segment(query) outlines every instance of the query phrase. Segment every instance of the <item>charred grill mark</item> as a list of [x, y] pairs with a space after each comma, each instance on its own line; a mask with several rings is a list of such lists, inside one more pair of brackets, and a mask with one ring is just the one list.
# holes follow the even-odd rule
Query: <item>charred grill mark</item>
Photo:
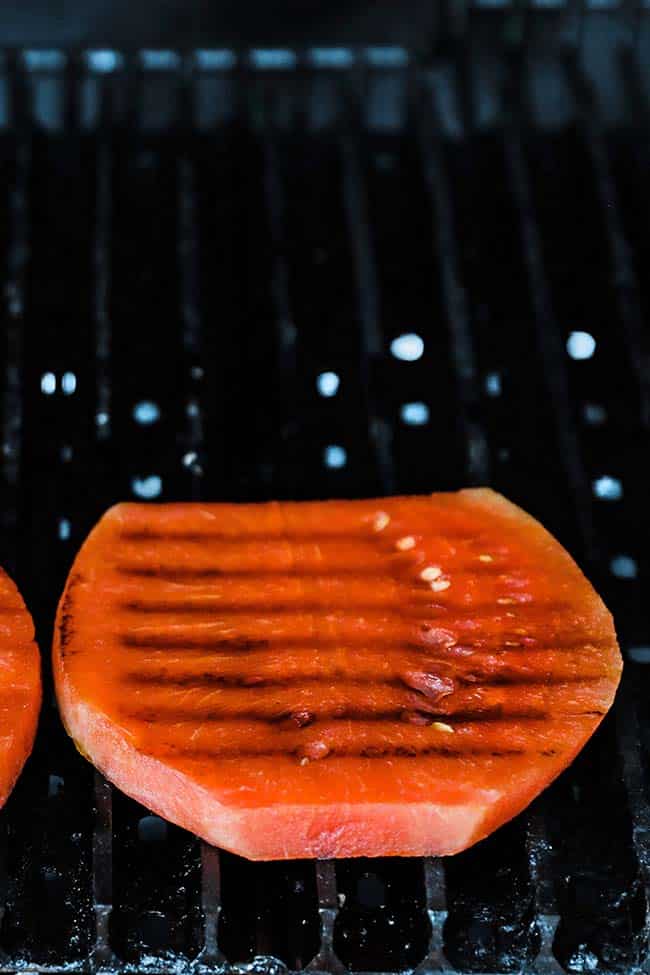
[[[125, 710], [121, 710], [125, 718], [151, 725], [192, 724], [198, 726], [205, 723], [216, 723], [225, 724], [242, 721], [274, 726], [291, 719], [293, 712], [285, 707], [273, 714], [250, 708], [231, 713], [218, 710], [202, 712], [199, 717], [194, 711], [178, 708], [146, 708]], [[489, 707], [450, 714], [443, 709], [428, 706], [425, 717], [434, 721], [442, 718], [447, 724], [475, 724], [514, 719], [519, 722], [537, 722], [565, 717], [600, 717], [607, 712], [604, 708], [566, 713], [555, 711], [551, 714], [545, 710], [531, 707], [505, 710], [501, 704]], [[401, 726], [404, 708], [380, 712], [365, 710], [353, 707], [337, 707], [330, 712], [314, 714], [314, 720], [325, 717], [328, 721], [367, 722], [394, 722]]]
[[[284, 636], [266, 639], [250, 639], [243, 637], [194, 638], [190, 632], [184, 636], [160, 634], [142, 636], [123, 634], [118, 637], [121, 647], [145, 650], [167, 650], [181, 652], [185, 650], [202, 651], [217, 654], [221, 652], [235, 651], [248, 652], [256, 650], [277, 651], [279, 646], [289, 649], [309, 643], [309, 637], [301, 636], [292, 637]], [[437, 652], [441, 660], [450, 661], [461, 651], [481, 651], [504, 655], [511, 651], [524, 650], [528, 653], [553, 652], [566, 653], [598, 647], [598, 643], [590, 641], [561, 645], [526, 645], [518, 644], [514, 646], [490, 645], [479, 641], [454, 645], [447, 649], [422, 642], [378, 638], [372, 641], [373, 647], [379, 651], [408, 650], [432, 656]], [[323, 636], [313, 643], [313, 651], [330, 648], [336, 649], [349, 648], [353, 653], [356, 645], [350, 645], [346, 638]]]
[[[126, 564], [119, 564], [114, 567], [117, 574], [127, 577], [138, 578], [154, 578], [164, 581], [198, 580], [237, 576], [250, 578], [255, 577], [265, 578], [271, 576], [323, 576], [322, 566], [284, 567], [280, 569], [271, 568], [267, 569], [261, 566], [253, 567], [231, 567], [226, 568], [212, 567], [198, 568], [178, 566], [172, 567], [133, 566]], [[336, 575], [348, 577], [352, 575], [368, 578], [386, 575], [385, 568], [381, 566], [351, 566], [347, 568], [341, 567], [336, 570]]]
[[199, 649], [208, 649], [215, 652], [224, 651], [228, 652], [235, 651], [243, 653], [268, 649], [270, 645], [267, 639], [249, 639], [245, 637], [226, 637], [209, 640], [180, 640], [176, 638], [171, 638], [162, 634], [158, 635], [152, 634], [142, 637], [126, 634], [121, 636], [120, 640], [121, 646], [144, 649], [180, 649], [184, 648]]
[[[306, 543], [319, 544], [331, 541], [367, 541], [373, 537], [368, 526], [360, 525], [356, 531], [308, 532], [293, 531], [287, 534], [282, 528], [276, 532], [248, 533], [239, 534], [214, 531], [169, 532], [152, 530], [123, 530], [117, 535], [120, 540], [146, 543], [159, 541], [164, 542], [194, 542], [217, 541], [234, 544], [263, 544], [273, 541], [292, 543]], [[474, 534], [441, 527], [439, 532], [426, 534], [416, 532], [417, 538], [424, 544], [431, 540], [477, 542], [480, 536]], [[490, 545], [487, 540], [484, 545]]]
[[[126, 683], [135, 686], [147, 686], [176, 688], [229, 687], [269, 687], [282, 688], [306, 684], [330, 683], [338, 679], [344, 680], [346, 684], [362, 687], [405, 687], [404, 681], [398, 677], [383, 679], [376, 677], [356, 677], [340, 671], [325, 675], [296, 675], [282, 679], [258, 677], [244, 674], [226, 675], [204, 672], [199, 674], [147, 673], [132, 671], [121, 679]], [[569, 684], [586, 686], [607, 678], [607, 672], [600, 675], [585, 677], [578, 675], [532, 679], [523, 675], [510, 675], [494, 678], [486, 677], [478, 679], [461, 673], [453, 675], [455, 680], [464, 687], [479, 689], [486, 687], [549, 687]], [[409, 690], [416, 690], [409, 685]]]
[[70, 576], [63, 599], [58, 627], [59, 633], [59, 645], [61, 657], [63, 659], [70, 654], [70, 644], [74, 635], [74, 631], [73, 620], [74, 616], [73, 609], [73, 595], [74, 589], [83, 581], [81, 574], [77, 573]]
[[[562, 749], [495, 749], [491, 746], [456, 748], [447, 746], [403, 747], [380, 747], [370, 746], [365, 748], [331, 748], [325, 757], [313, 760], [319, 763], [334, 758], [356, 758], [379, 759], [397, 757], [406, 759], [433, 756], [454, 759], [466, 757], [499, 758], [509, 758], [527, 755], [551, 758], [562, 753]], [[286, 749], [280, 748], [276, 750], [262, 749], [199, 749], [195, 750], [182, 748], [170, 750], [170, 754], [200, 760], [290, 757], [298, 760], [302, 758], [300, 749]]]

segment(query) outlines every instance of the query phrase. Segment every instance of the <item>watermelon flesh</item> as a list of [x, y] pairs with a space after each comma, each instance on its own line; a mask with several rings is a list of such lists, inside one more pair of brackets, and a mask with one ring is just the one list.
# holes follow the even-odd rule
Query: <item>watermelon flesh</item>
[[0, 807], [4, 805], [11, 792], [28, 756], [32, 751], [41, 703], [41, 692], [40, 655], [34, 640], [34, 628], [31, 617], [14, 583], [4, 571], [0, 568]]
[[155, 812], [217, 845], [252, 859], [451, 854], [468, 847], [517, 814], [569, 764], [611, 707], [622, 668], [611, 615], [571, 558], [540, 524], [492, 490], [477, 489], [429, 496], [307, 503], [119, 505], [102, 517], [77, 556], [59, 606], [53, 653], [57, 693], [63, 721], [80, 750], [119, 788]]

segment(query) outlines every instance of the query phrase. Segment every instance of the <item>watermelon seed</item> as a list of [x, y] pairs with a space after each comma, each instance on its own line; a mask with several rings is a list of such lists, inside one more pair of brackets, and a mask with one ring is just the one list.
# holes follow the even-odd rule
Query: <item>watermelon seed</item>
[[435, 721], [437, 722], [433, 722], [432, 727], [439, 731], [449, 734], [453, 734], [455, 729], [451, 726], [443, 722], [439, 722]]
[[440, 592], [445, 590], [449, 588], [451, 584], [449, 580], [439, 579], [431, 582], [431, 589], [436, 592]]
[[436, 566], [426, 566], [420, 573], [420, 578], [424, 581], [431, 582], [439, 578], [442, 574], [442, 569]]
[[406, 536], [396, 541], [396, 548], [401, 551], [406, 551], [414, 548], [416, 543], [413, 536]]
[[387, 527], [390, 522], [390, 518], [388, 514], [382, 511], [378, 513], [375, 517], [373, 521], [373, 530], [376, 532], [381, 532]]
[[488, 554], [483, 554], [479, 555], [479, 561], [486, 563], [489, 563], [494, 561], [492, 556]]

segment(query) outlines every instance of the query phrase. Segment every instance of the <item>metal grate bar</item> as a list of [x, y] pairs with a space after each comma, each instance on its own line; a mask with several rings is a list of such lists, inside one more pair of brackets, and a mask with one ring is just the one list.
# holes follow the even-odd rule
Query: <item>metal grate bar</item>
[[112, 212], [111, 178], [112, 160], [109, 129], [111, 122], [111, 85], [102, 80], [98, 80], [99, 90], [99, 119], [96, 172], [96, 207], [93, 261], [94, 273], [95, 367], [96, 401], [95, 421], [98, 440], [107, 440], [111, 433], [111, 396], [110, 367], [112, 330], [109, 301], [111, 275], [110, 262], [110, 247]]
[[335, 862], [321, 860], [316, 862], [316, 881], [318, 901], [318, 909], [321, 925], [321, 946], [315, 958], [306, 966], [306, 970], [312, 972], [326, 972], [332, 975], [346, 971], [345, 967], [336, 954], [334, 947], [334, 929], [339, 907], [337, 891], [336, 870]]
[[441, 287], [450, 333], [452, 356], [456, 374], [459, 406], [466, 448], [467, 483], [474, 485], [485, 484], [489, 479], [489, 450], [484, 430], [476, 418], [480, 407], [480, 395], [477, 375], [476, 358], [467, 298], [459, 273], [458, 250], [454, 216], [451, 206], [451, 190], [447, 176], [434, 114], [432, 87], [418, 76], [413, 76], [412, 93], [419, 145], [423, 164], [426, 185], [432, 204], [435, 221], [434, 232], [441, 279]]
[[95, 914], [95, 941], [90, 957], [91, 966], [94, 971], [115, 965], [116, 960], [111, 947], [110, 932], [110, 920], [113, 903], [113, 881], [112, 786], [97, 771], [94, 778], [95, 820], [93, 836], [93, 903]]
[[25, 278], [29, 257], [29, 214], [27, 188], [31, 158], [30, 113], [26, 79], [15, 56], [9, 62], [12, 122], [14, 130], [15, 162], [14, 181], [9, 194], [9, 244], [6, 262], [6, 281], [4, 291], [4, 328], [6, 347], [6, 368], [4, 382], [2, 426], [2, 446], [3, 472], [8, 492], [7, 499], [3, 505], [3, 530], [12, 539], [6, 556], [9, 570], [15, 570], [18, 520], [18, 487], [21, 457], [21, 440], [23, 420], [22, 380], [23, 362], [23, 340], [25, 309]]
[[226, 959], [219, 947], [219, 921], [222, 909], [221, 896], [221, 875], [220, 854], [219, 850], [202, 842], [201, 847], [201, 903], [203, 914], [203, 946], [197, 960], [203, 966], [211, 967], [224, 964]]
[[280, 163], [273, 128], [272, 107], [272, 92], [270, 88], [263, 91], [263, 128], [264, 188], [273, 250], [271, 274], [271, 292], [276, 315], [275, 319], [280, 369], [283, 375], [292, 375], [295, 369], [296, 345], [297, 336], [290, 299], [289, 270], [286, 255], [286, 222], [285, 215], [286, 205], [280, 170]]
[[539, 947], [533, 963], [534, 970], [541, 975], [558, 975], [564, 970], [554, 955], [553, 946], [560, 918], [556, 897], [552, 864], [552, 850], [548, 837], [543, 813], [538, 806], [529, 816], [526, 835], [526, 843], [531, 879], [534, 890], [535, 924], [539, 937]]
[[645, 894], [646, 918], [646, 937], [647, 927], [650, 922], [650, 805], [647, 800], [644, 785], [644, 772], [641, 745], [642, 732], [639, 717], [638, 703], [633, 696], [631, 683], [624, 681], [619, 691], [616, 707], [617, 734], [623, 779], [628, 798], [629, 810], [632, 821], [632, 838]]
[[593, 169], [611, 259], [611, 283], [616, 295], [620, 318], [629, 353], [628, 357], [630, 365], [640, 389], [642, 420], [645, 426], [650, 425], [650, 361], [645, 349], [644, 333], [646, 328], [643, 318], [639, 284], [633, 261], [632, 252], [624, 231], [618, 194], [610, 167], [601, 119], [594, 94], [580, 69], [575, 56], [571, 55], [563, 61], [575, 96], [579, 111], [579, 122]]
[[187, 426], [187, 451], [183, 459], [184, 468], [189, 469], [191, 480], [191, 498], [196, 499], [200, 498], [203, 467], [204, 434], [201, 401], [201, 390], [204, 373], [202, 363], [202, 319], [199, 282], [198, 210], [196, 191], [196, 172], [188, 150], [191, 146], [193, 122], [191, 94], [191, 76], [184, 79], [181, 101], [182, 108], [180, 129], [183, 136], [178, 161], [178, 257], [180, 284], [182, 342], [188, 376], [188, 383], [185, 409]]
[[591, 495], [581, 460], [581, 448], [575, 425], [564, 359], [564, 353], [558, 324], [554, 312], [543, 260], [541, 242], [525, 160], [519, 115], [521, 107], [518, 94], [524, 82], [513, 78], [506, 91], [506, 116], [503, 127], [504, 149], [514, 198], [518, 212], [530, 287], [539, 352], [542, 364], [542, 370], [554, 415], [557, 439], [563, 463], [570, 486], [576, 520], [584, 546], [584, 554], [589, 563], [596, 564], [597, 547], [593, 518]]
[[340, 88], [342, 109], [341, 130], [341, 147], [344, 182], [344, 200], [356, 276], [362, 339], [360, 379], [368, 418], [369, 437], [375, 453], [381, 487], [386, 494], [395, 491], [395, 475], [392, 448], [392, 432], [390, 424], [378, 408], [373, 393], [373, 366], [382, 358], [385, 343], [381, 327], [377, 273], [370, 232], [370, 224], [358, 136], [362, 126], [357, 93], [354, 87], [354, 78]]
[[416, 975], [424, 975], [431, 972], [450, 972], [454, 970], [447, 959], [444, 952], [444, 927], [448, 914], [447, 906], [446, 883], [443, 861], [439, 858], [425, 858], [423, 862], [424, 884], [426, 908], [431, 928], [430, 940], [427, 954], [425, 958], [416, 969]]

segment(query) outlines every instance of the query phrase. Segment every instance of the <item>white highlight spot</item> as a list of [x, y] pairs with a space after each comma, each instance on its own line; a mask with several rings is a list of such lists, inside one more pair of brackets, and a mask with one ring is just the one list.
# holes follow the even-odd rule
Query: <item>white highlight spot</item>
[[426, 566], [420, 573], [420, 578], [424, 581], [428, 582], [432, 582], [438, 579], [442, 574], [442, 568], [435, 566]]
[[570, 333], [566, 346], [569, 356], [575, 360], [586, 360], [590, 358], [594, 355], [596, 348], [596, 340], [590, 333], [582, 331], [575, 331]]
[[585, 403], [583, 407], [583, 415], [586, 423], [595, 426], [599, 426], [605, 423], [607, 419], [607, 413], [605, 409], [602, 405], [593, 403]]
[[610, 570], [615, 577], [622, 579], [631, 579], [636, 578], [638, 568], [635, 559], [630, 556], [621, 554], [614, 557], [610, 563]]
[[190, 467], [195, 464], [198, 460], [198, 454], [194, 451], [188, 451], [183, 455], [182, 462], [185, 467]]
[[488, 396], [497, 397], [501, 395], [502, 390], [501, 375], [497, 372], [489, 372], [485, 378], [485, 390]]
[[608, 475], [604, 475], [597, 479], [593, 483], [593, 492], [599, 499], [612, 501], [621, 499], [623, 495], [623, 486], [621, 481], [617, 478]]
[[647, 664], [650, 663], [650, 646], [637, 646], [629, 648], [628, 653], [629, 658], [634, 662]]
[[486, 553], [479, 555], [479, 561], [483, 562], [484, 563], [489, 563], [493, 562], [493, 557], [490, 555]]
[[424, 343], [422, 338], [416, 333], [405, 333], [395, 338], [391, 343], [390, 349], [393, 356], [401, 361], [410, 362], [416, 361], [422, 357], [424, 350]]
[[60, 540], [64, 541], [70, 539], [71, 529], [71, 525], [70, 521], [66, 518], [60, 518], [58, 525], [58, 536]]
[[434, 592], [440, 592], [445, 590], [449, 588], [451, 584], [449, 580], [443, 579], [438, 579], [431, 582], [430, 587]]
[[418, 402], [403, 403], [400, 408], [400, 416], [402, 421], [408, 425], [419, 426], [424, 425], [428, 422], [430, 414], [429, 408], [426, 403], [418, 401]]
[[137, 496], [146, 499], [151, 499], [160, 495], [162, 491], [162, 480], [160, 476], [156, 475], [152, 475], [145, 477], [133, 477], [131, 484], [133, 493]]
[[76, 391], [77, 385], [77, 378], [74, 372], [67, 371], [62, 374], [61, 384], [64, 395], [72, 395]]
[[316, 381], [317, 389], [320, 395], [327, 398], [335, 396], [339, 389], [340, 383], [340, 378], [337, 373], [330, 371], [319, 374]]
[[150, 425], [156, 422], [160, 419], [160, 410], [157, 404], [152, 401], [145, 400], [139, 402], [134, 406], [133, 413], [133, 418], [138, 424], [145, 425]]
[[341, 445], [327, 445], [324, 451], [324, 462], [326, 467], [333, 469], [339, 469], [345, 467], [347, 460], [347, 452]]
[[382, 511], [377, 513], [377, 514], [373, 520], [373, 530], [376, 532], [381, 532], [387, 527], [390, 522], [390, 516], [385, 512]]
[[52, 395], [56, 390], [57, 383], [55, 374], [52, 372], [46, 372], [41, 377], [41, 382], [40, 384], [42, 393], [46, 395]]
[[120, 63], [120, 58], [116, 51], [108, 49], [100, 49], [89, 52], [88, 57], [88, 62], [91, 69], [99, 73], [108, 73], [117, 69]]
[[406, 551], [410, 550], [414, 548], [416, 544], [415, 538], [412, 536], [406, 536], [399, 539], [396, 543], [396, 548], [401, 551]]
[[109, 415], [106, 411], [101, 411], [96, 414], [96, 423], [99, 427], [106, 426], [109, 422]]

